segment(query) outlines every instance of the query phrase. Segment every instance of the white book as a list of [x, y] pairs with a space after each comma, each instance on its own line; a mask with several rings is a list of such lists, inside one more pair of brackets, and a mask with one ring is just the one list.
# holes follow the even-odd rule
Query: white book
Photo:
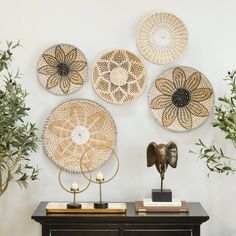
[[161, 206], [166, 207], [170, 206], [171, 207], [180, 207], [181, 205], [181, 201], [178, 199], [173, 198], [172, 201], [173, 202], [153, 202], [151, 198], [144, 198], [143, 201], [143, 205], [146, 207], [153, 207], [151, 206], [155, 207], [156, 205], [156, 207], [160, 206], [161, 208]]

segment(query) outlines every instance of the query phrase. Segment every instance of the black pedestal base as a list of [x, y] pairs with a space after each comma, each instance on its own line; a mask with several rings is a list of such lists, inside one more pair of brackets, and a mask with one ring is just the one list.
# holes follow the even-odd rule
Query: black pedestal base
[[67, 205], [67, 209], [81, 209], [81, 204], [79, 203], [68, 203]]
[[163, 189], [161, 192], [161, 189], [153, 189], [152, 192], [152, 201], [155, 202], [172, 202], [172, 193], [170, 189]]
[[97, 209], [104, 209], [108, 208], [108, 203], [106, 202], [95, 202], [94, 204], [94, 208]]

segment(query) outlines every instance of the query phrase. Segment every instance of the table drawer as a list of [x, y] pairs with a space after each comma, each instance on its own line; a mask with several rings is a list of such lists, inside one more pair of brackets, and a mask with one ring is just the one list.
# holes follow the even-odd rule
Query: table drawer
[[178, 230], [162, 229], [154, 229], [150, 230], [146, 229], [140, 229], [134, 230], [130, 229], [128, 230], [124, 230], [123, 232], [123, 236], [190, 236], [192, 235], [192, 231], [190, 230], [184, 230], [176, 229]]
[[51, 230], [51, 236], [119, 236], [119, 230], [115, 230], [95, 229], [94, 230], [88, 229], [77, 229], [69, 230], [71, 229], [65, 230], [61, 229], [59, 230]]

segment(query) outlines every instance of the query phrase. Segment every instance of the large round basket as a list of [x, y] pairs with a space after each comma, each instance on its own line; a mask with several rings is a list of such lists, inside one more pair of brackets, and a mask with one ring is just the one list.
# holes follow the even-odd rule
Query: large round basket
[[177, 58], [181, 56], [185, 51], [187, 47], [188, 39], [188, 32], [186, 27], [182, 20], [172, 14], [163, 12], [157, 12], [146, 18], [141, 24], [138, 29], [137, 34], [137, 45], [142, 55], [148, 60], [153, 63], [158, 64], [165, 64], [173, 62]]
[[147, 73], [145, 67], [140, 58], [131, 52], [126, 50], [116, 49], [108, 52], [102, 55], [96, 62], [93, 69], [93, 86], [98, 95], [106, 101], [111, 103], [118, 104], [122, 104], [131, 102], [141, 95], [146, 87], [147, 79]]
[[203, 74], [193, 68], [181, 66], [166, 70], [165, 72], [158, 76], [158, 77], [154, 83], [149, 94], [149, 104], [151, 111], [158, 123], [169, 130], [181, 132], [193, 129], [199, 127], [202, 123], [206, 121], [213, 108], [214, 98], [213, 90], [211, 84]]
[[87, 170], [93, 170], [100, 166], [107, 161], [112, 154], [116, 140], [116, 126], [110, 114], [101, 105], [89, 100], [71, 100], [60, 105], [50, 114], [45, 124], [43, 139], [43, 146], [49, 158], [59, 167], [67, 171], [74, 173], [80, 172], [80, 161], [83, 154], [83, 164]]
[[59, 95], [63, 95], [72, 93], [79, 89], [84, 84], [87, 79], [88, 75], [88, 68], [86, 59], [84, 55], [80, 50], [75, 47], [71, 45], [65, 44], [60, 44], [51, 47], [44, 52], [41, 56], [38, 62], [37, 68], [37, 72], [38, 78], [41, 84], [45, 89], [54, 94]]

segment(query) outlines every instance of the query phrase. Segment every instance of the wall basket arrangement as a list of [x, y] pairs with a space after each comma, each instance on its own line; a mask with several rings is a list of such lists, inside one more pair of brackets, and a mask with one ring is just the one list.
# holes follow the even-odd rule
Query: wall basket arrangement
[[118, 104], [122, 104], [131, 102], [143, 93], [147, 83], [147, 72], [145, 67], [140, 58], [131, 52], [126, 50], [117, 49], [108, 52], [102, 55], [96, 62], [93, 69], [93, 86], [98, 95], [106, 101], [111, 103]]
[[145, 18], [138, 28], [137, 35], [137, 46], [144, 57], [151, 62], [157, 64], [165, 64], [173, 62], [177, 58], [181, 56], [185, 51], [187, 47], [188, 41], [188, 32], [186, 27], [182, 20], [172, 14], [164, 12], [157, 12]]
[[58, 106], [56, 109], [52, 111], [47, 120], [44, 127], [43, 144], [44, 148], [49, 158], [60, 168], [73, 173], [77, 173], [80, 172], [80, 161], [83, 154], [86, 153], [83, 159], [83, 163], [88, 171], [90, 171], [100, 166], [107, 161], [112, 154], [115, 146], [116, 138], [116, 126], [110, 114], [100, 105], [93, 101], [78, 99], [66, 102]]
[[54, 94], [59, 95], [69, 94], [74, 92], [80, 88], [84, 84], [87, 79], [88, 75], [88, 68], [86, 59], [84, 55], [80, 50], [75, 47], [71, 45], [65, 44], [60, 44], [51, 47], [44, 52], [41, 56], [38, 62], [37, 71], [38, 78], [42, 86], [50, 92]]
[[149, 102], [151, 111], [155, 118], [161, 125], [170, 130], [179, 132], [194, 129], [201, 125], [208, 117], [213, 108], [214, 98], [213, 90], [211, 84], [203, 74], [196, 70], [190, 67], [181, 66], [166, 70], [156, 79], [149, 94]]

